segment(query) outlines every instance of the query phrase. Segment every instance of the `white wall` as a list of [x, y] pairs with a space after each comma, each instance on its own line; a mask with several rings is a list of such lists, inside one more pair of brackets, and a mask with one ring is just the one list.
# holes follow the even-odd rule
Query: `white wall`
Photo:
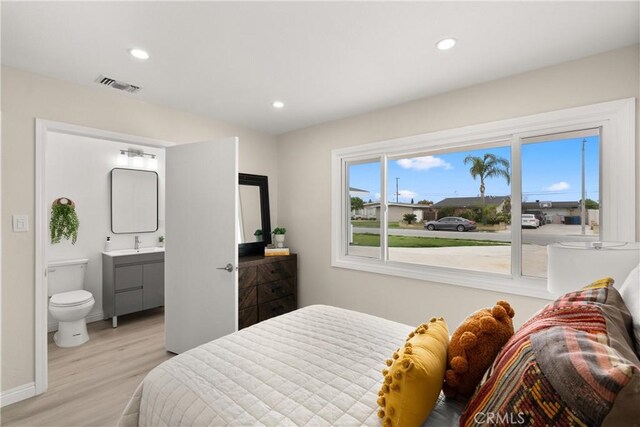
[[[74, 201], [80, 222], [77, 244], [63, 239], [60, 243], [52, 244], [48, 238], [48, 261], [53, 261], [83, 258], [89, 259], [85, 280], [85, 289], [92, 293], [96, 303], [88, 317], [89, 322], [102, 319], [102, 253], [107, 235], [111, 237], [112, 249], [132, 248], [134, 244], [134, 234], [140, 237], [142, 247], [158, 246], [158, 236], [164, 235], [164, 202], [165, 166], [164, 149], [122, 143], [80, 136], [50, 132], [47, 139], [46, 158], [45, 200], [52, 201], [60, 197], [67, 197]], [[111, 230], [111, 204], [110, 171], [117, 166], [117, 157], [121, 149], [136, 149], [151, 154], [155, 154], [158, 161], [158, 231], [151, 233], [113, 234]], [[48, 314], [49, 330], [57, 330], [57, 322]]]
[[[640, 96], [639, 44], [625, 48], [511, 77], [482, 84], [354, 117], [335, 121], [279, 136], [279, 194], [279, 223], [287, 229], [287, 242], [299, 255], [299, 301], [301, 305], [323, 303], [357, 310], [410, 324], [416, 324], [433, 316], [444, 316], [452, 330], [469, 314], [480, 308], [492, 305], [501, 298], [511, 302], [516, 312], [515, 322], [518, 326], [545, 304], [544, 300], [497, 293], [469, 288], [330, 267], [331, 149], [339, 148], [465, 126], [611, 100]], [[316, 208], [311, 225], [305, 211], [312, 194]]]
[[[105, 88], [78, 85], [3, 66], [1, 86], [2, 137], [1, 174], [2, 214], [1, 218], [2, 234], [2, 351], [0, 358], [2, 365], [2, 391], [10, 390], [34, 381], [34, 345], [35, 235], [33, 229], [35, 202], [35, 119], [39, 118], [179, 143], [185, 143], [239, 136], [239, 167], [241, 172], [269, 176], [272, 223], [277, 224], [278, 173], [276, 137], [218, 120], [143, 102], [132, 95]], [[11, 233], [11, 214], [28, 214], [32, 228], [26, 233]]]

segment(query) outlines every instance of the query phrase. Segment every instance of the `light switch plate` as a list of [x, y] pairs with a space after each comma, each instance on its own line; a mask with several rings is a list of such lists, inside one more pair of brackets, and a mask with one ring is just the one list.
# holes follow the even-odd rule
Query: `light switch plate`
[[28, 215], [12, 215], [12, 218], [13, 232], [25, 232], [29, 231], [29, 228]]

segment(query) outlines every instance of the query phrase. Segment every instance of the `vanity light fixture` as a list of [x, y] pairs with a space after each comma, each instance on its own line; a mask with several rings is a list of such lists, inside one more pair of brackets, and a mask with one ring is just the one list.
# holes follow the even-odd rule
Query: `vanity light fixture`
[[282, 109], [284, 107], [284, 103], [281, 101], [274, 101], [272, 104], [273, 107], [277, 109]]
[[456, 45], [457, 41], [455, 38], [444, 38], [436, 43], [436, 47], [440, 50], [448, 50], [452, 48]]
[[147, 161], [147, 168], [153, 170], [157, 170], [158, 165], [158, 161], [155, 155], [151, 155], [151, 156]]
[[146, 153], [140, 150], [131, 149], [121, 150], [119, 155], [117, 164], [120, 166], [131, 166], [137, 168], [142, 168], [145, 163], [145, 157], [149, 157], [146, 163], [148, 169], [156, 170], [158, 166], [158, 162], [157, 158], [155, 154]]
[[144, 163], [144, 159], [145, 158], [136, 156], [132, 158], [132, 166], [138, 168], [139, 168], [143, 167]]
[[117, 165], [120, 166], [127, 166], [129, 162], [129, 158], [125, 150], [121, 150], [118, 156], [117, 161]]
[[129, 53], [134, 57], [138, 59], [145, 60], [149, 58], [149, 54], [145, 50], [138, 48], [133, 48], [129, 50]]

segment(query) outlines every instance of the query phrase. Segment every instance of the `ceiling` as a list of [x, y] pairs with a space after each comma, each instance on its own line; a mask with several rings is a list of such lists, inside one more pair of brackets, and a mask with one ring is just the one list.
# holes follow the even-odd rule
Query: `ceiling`
[[[93, 82], [100, 74], [143, 87], [138, 94], [124, 94], [150, 102], [220, 119], [269, 133], [277, 134], [381, 108], [637, 43], [639, 39], [640, 2], [221, 2], [2, 2], [2, 64], [103, 90], [114, 91]], [[437, 51], [434, 43], [445, 37], [456, 37], [459, 45], [448, 51]], [[127, 53], [133, 47], [145, 48], [151, 56], [147, 61], [136, 60]], [[283, 100], [285, 107], [277, 111], [271, 105], [274, 100]]]

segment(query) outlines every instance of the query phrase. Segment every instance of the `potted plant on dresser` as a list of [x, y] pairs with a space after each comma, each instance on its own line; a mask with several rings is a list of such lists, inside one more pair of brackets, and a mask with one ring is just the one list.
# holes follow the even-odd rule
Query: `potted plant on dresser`
[[275, 246], [278, 248], [282, 248], [284, 247], [286, 228], [282, 227], [277, 227], [273, 230], [272, 234], [274, 235]]
[[261, 229], [257, 229], [254, 233], [255, 241], [258, 242], [262, 242], [263, 240], [263, 232]]

